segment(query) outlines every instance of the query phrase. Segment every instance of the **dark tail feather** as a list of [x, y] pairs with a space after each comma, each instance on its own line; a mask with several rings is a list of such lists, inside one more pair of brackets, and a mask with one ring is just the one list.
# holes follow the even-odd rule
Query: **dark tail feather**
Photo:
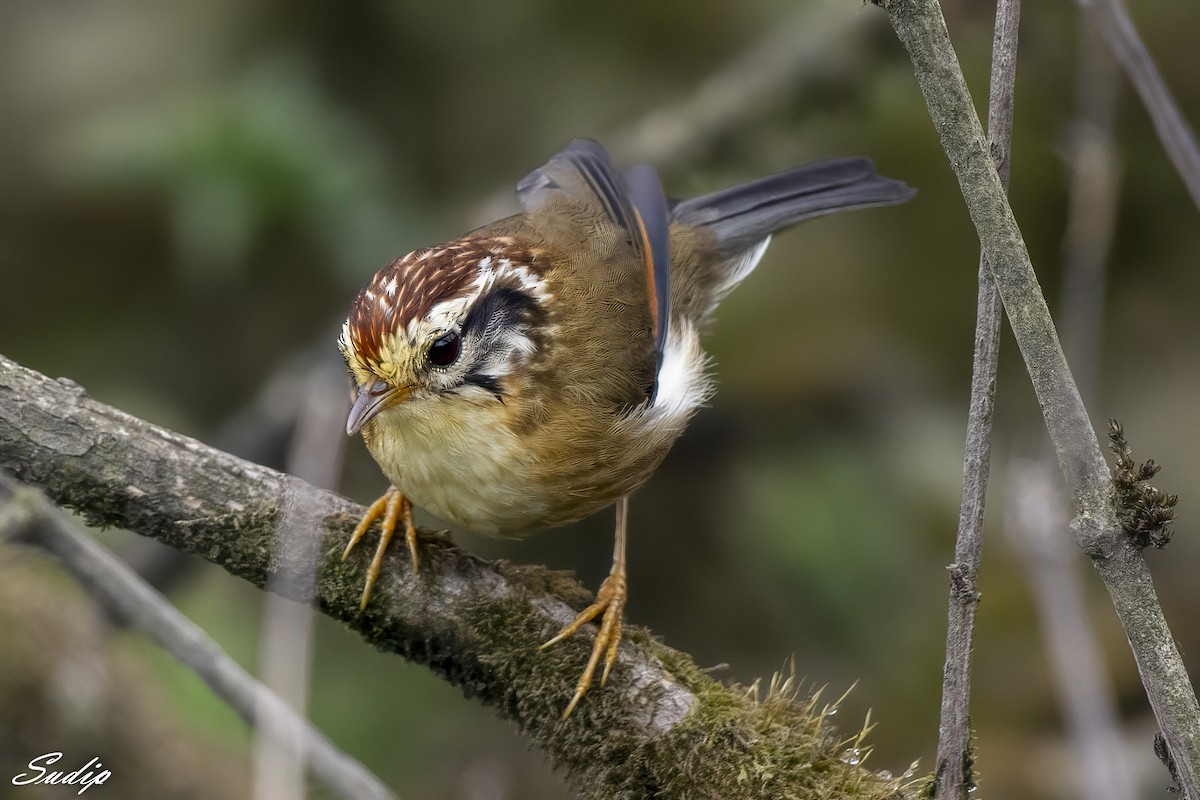
[[899, 204], [911, 198], [916, 191], [900, 181], [880, 176], [876, 173], [872, 162], [865, 158], [846, 158], [807, 165], [704, 196], [681, 201], [672, 208], [673, 219], [682, 223], [710, 228], [721, 244], [733, 251], [745, 250], [772, 233], [808, 219], [841, 210]]

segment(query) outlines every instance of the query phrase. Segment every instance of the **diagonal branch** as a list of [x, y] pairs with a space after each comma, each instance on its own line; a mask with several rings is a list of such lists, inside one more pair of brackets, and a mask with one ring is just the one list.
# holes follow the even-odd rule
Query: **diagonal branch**
[[70, 381], [55, 381], [0, 357], [0, 469], [40, 487], [53, 502], [78, 510], [90, 524], [123, 527], [200, 556], [263, 588], [272, 576], [294, 574], [299, 562], [291, 552], [275, 550], [275, 527], [285, 518], [320, 538], [316, 582], [277, 581], [273, 585], [348, 625], [372, 644], [422, 664], [519, 725], [526, 737], [576, 780], [584, 797], [741, 798], [788, 796], [799, 798], [915, 798], [916, 787], [901, 790], [901, 781], [870, 772], [855, 759], [842, 760], [845, 746], [824, 723], [829, 709], [794, 705], [788, 692], [762, 701], [708, 679], [687, 657], [658, 643], [644, 629], [630, 628], [607, 689], [594, 691], [567, 722], [559, 719], [590, 646], [585, 635], [543, 652], [537, 646], [573, 618], [592, 596], [572, 579], [540, 568], [485, 562], [460, 551], [443, 536], [424, 533], [421, 574], [413, 577], [401, 553], [391, 552], [366, 612], [357, 611], [367, 558], [339, 559], [362, 507], [293, 478], [239, 459], [96, 402]]
[[[287, 471], [320, 487], [333, 487], [342, 471], [345, 438], [341, 422], [345, 415], [344, 375], [340, 368], [321, 360], [309, 370], [296, 397], [295, 422], [286, 463]], [[314, 636], [314, 610], [309, 606], [281, 599], [268, 584], [259, 639], [258, 671], [264, 684], [279, 694], [288, 705], [303, 715], [308, 706]], [[269, 723], [259, 728], [254, 750], [255, 800], [299, 800], [307, 796], [304, 778], [305, 755], [286, 728], [281, 729]], [[303, 575], [290, 577], [312, 587], [320, 542], [284, 519], [277, 532], [276, 548], [296, 551], [297, 563], [304, 563]]]
[[1077, 514], [1071, 524], [1079, 546], [1090, 556], [1104, 583], [1131, 644], [1144, 687], [1177, 770], [1180, 788], [1188, 800], [1200, 799], [1200, 706], [1164, 617], [1145, 560], [1124, 532], [1114, 504], [1111, 475], [1061, 348], [1052, 321], [968, 91], [937, 0], [878, 0], [887, 10], [893, 26], [909, 54], [933, 122], [958, 181], [1029, 374]]
[[1173, 98], [1121, 0], [1080, 0], [1081, 4], [1098, 24], [1114, 55], [1120, 62], [1150, 116], [1161, 144], [1184, 183], [1195, 204], [1200, 208], [1200, 151], [1194, 134]]
[[[1040, 632], [1064, 727], [1075, 754], [1072, 766], [1079, 792], [1090, 800], [1124, 800], [1138, 795], [1131, 754], [1125, 743], [1113, 686], [1090, 612], [1080, 562], [1062, 533], [1067, 521], [1060, 483], [1054, 479], [1053, 456], [1048, 451], [1034, 459], [1015, 459], [1009, 463], [1004, 531], [1018, 557], [1036, 607]], [[1075, 85], [1076, 118], [1071, 122], [1068, 164], [1071, 173], [1064, 238], [1059, 330], [1083, 398], [1094, 397], [1099, 368], [1107, 258], [1113, 237], [1119, 178], [1114, 136], [1117, 105], [1116, 64], [1088, 17], [1083, 18]]]
[[[872, 29], [868, 17], [845, 12], [840, 0], [809, 0], [730, 60], [696, 83], [687, 93], [600, 137], [618, 162], [655, 164], [659, 170], [686, 161], [747, 119], [778, 104], [783, 96], [799, 96], [816, 75], [826, 74], [830, 64], [843, 63]], [[501, 187], [473, 210], [471, 217], [480, 225], [512, 212], [513, 192], [510, 186]]]

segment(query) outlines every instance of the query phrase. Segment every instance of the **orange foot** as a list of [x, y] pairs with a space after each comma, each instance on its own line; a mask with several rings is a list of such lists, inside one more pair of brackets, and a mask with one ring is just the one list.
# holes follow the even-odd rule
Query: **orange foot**
[[382, 515], [381, 530], [381, 538], [368, 571], [359, 610], [365, 609], [372, 589], [380, 573], [385, 552], [395, 532], [398, 520], [402, 519], [404, 527], [405, 537], [411, 556], [413, 573], [417, 572], [419, 562], [417, 548], [416, 529], [413, 520], [413, 505], [395, 486], [389, 486], [387, 492], [370, 506], [355, 529], [342, 557], [343, 562], [363, 537], [373, 522]]
[[601, 655], [606, 653], [605, 664], [600, 683], [601, 687], [605, 685], [612, 667], [615, 663], [622, 634], [623, 611], [627, 598], [626, 582], [622, 569], [622, 573], [613, 572], [602, 584], [595, 602], [583, 611], [557, 635], [541, 646], [543, 650], [572, 635], [583, 625], [603, 613], [599, 631], [594, 641], [591, 656], [576, 686], [574, 694], [562, 716], [564, 720], [571, 714], [591, 686]]
[[628, 495], [618, 500], [616, 538], [612, 570], [599, 589], [595, 602], [581, 612], [554, 637], [542, 645], [540, 649], [545, 649], [574, 634], [579, 628], [602, 614], [600, 629], [594, 641], [591, 656], [576, 686], [574, 694], [562, 716], [564, 720], [568, 718], [591, 686], [601, 655], [605, 654], [605, 664], [600, 683], [603, 688], [616, 660], [622, 634], [623, 614], [627, 599], [625, 552], [625, 538], [628, 507]]

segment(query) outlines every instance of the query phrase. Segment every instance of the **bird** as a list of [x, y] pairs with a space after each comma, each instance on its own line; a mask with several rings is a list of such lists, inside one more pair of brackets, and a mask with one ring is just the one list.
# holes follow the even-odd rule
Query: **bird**
[[553, 646], [599, 617], [592, 653], [563, 712], [566, 720], [592, 686], [603, 657], [602, 688], [617, 659], [628, 593], [625, 556], [630, 496], [648, 480], [715, 386], [700, 340], [721, 301], [756, 268], [774, 233], [806, 220], [842, 210], [904, 203], [915, 193], [906, 183], [878, 175], [870, 159], [854, 156], [810, 164], [699, 197], [668, 202], [655, 169], [643, 164], [619, 171], [601, 144], [576, 138], [516, 185], [522, 211], [439, 245], [418, 249], [382, 267], [354, 299], [337, 343], [350, 373], [352, 404], [345, 431], [359, 435], [391, 485], [362, 517], [342, 555], [348, 557], [375, 521], [381, 518], [381, 537], [368, 570], [360, 605], [365, 611], [392, 535], [402, 529], [414, 573], [419, 569], [419, 542], [413, 520], [414, 503], [457, 528], [511, 538], [577, 521], [616, 506], [613, 565], [592, 603], [541, 647]]

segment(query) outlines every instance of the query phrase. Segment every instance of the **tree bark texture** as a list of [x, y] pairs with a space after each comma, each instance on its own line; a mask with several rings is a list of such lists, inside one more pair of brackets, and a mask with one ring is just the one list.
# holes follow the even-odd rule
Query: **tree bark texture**
[[917, 787], [868, 770], [849, 757], [816, 703], [797, 704], [789, 691], [762, 700], [709, 679], [686, 656], [660, 644], [646, 630], [630, 626], [608, 687], [593, 690], [568, 721], [559, 719], [590, 648], [590, 636], [581, 635], [543, 652], [537, 648], [592, 598], [570, 577], [538, 567], [486, 562], [463, 552], [443, 536], [423, 531], [420, 573], [413, 576], [402, 548], [392, 548], [367, 610], [358, 608], [369, 552], [358, 552], [343, 563], [341, 553], [364, 508], [297, 479], [245, 461], [92, 400], [72, 381], [50, 379], [0, 356], [0, 469], [42, 489], [54, 503], [76, 510], [90, 525], [126, 528], [202, 557], [263, 588], [272, 575], [287, 576], [301, 569], [300, 559], [277, 548], [279, 524], [300, 525], [321, 540], [314, 589], [308, 594], [303, 581], [281, 580], [272, 584], [348, 625], [373, 645], [422, 664], [510, 720], [572, 778], [587, 798], [761, 798], [915, 798]]

